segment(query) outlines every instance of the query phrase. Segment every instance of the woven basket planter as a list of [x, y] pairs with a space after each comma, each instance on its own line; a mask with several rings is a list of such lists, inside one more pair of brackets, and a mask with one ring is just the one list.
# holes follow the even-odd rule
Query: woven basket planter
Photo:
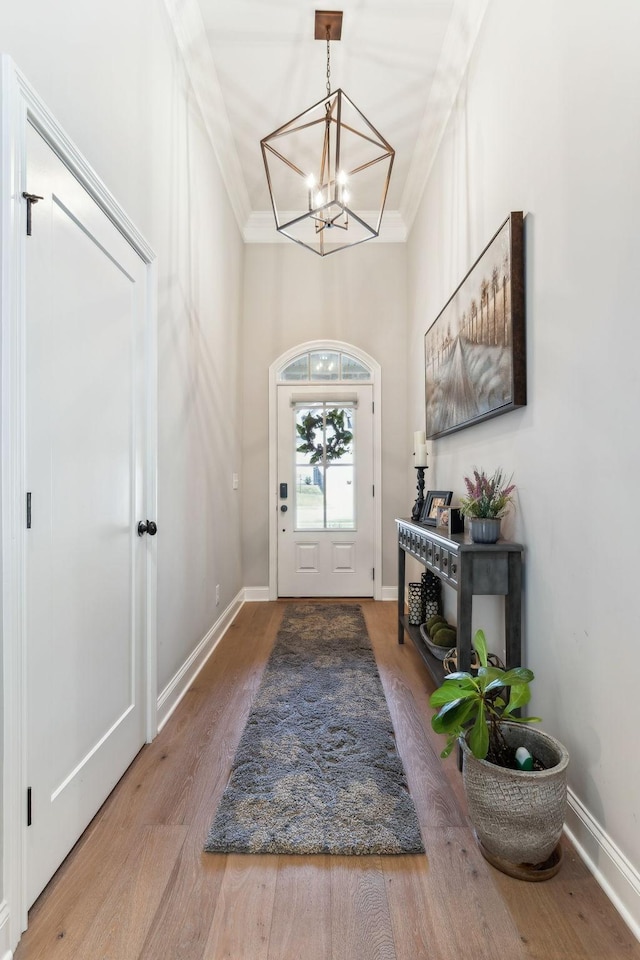
[[557, 871], [559, 860], [536, 874], [536, 868], [550, 864], [562, 833], [566, 806], [568, 753], [561, 743], [549, 735], [530, 726], [509, 723], [501, 726], [507, 742], [512, 747], [523, 746], [548, 769], [537, 771], [512, 770], [475, 758], [464, 740], [460, 741], [463, 753], [463, 780], [471, 819], [483, 854], [499, 869], [523, 879], [545, 879]]

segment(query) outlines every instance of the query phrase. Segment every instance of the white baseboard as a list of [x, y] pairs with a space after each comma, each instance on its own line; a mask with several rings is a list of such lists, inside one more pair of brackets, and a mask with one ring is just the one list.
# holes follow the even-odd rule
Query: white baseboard
[[244, 602], [265, 602], [269, 601], [269, 587], [244, 587]]
[[640, 940], [640, 874], [571, 790], [568, 790], [568, 808], [565, 832], [594, 876], [635, 936]]
[[10, 915], [9, 906], [6, 900], [0, 903], [0, 954], [1, 960], [12, 960], [13, 956], [10, 943]]
[[159, 695], [157, 705], [158, 732], [162, 729], [215, 648], [222, 638], [238, 613], [244, 602], [244, 591], [241, 590], [206, 634], [189, 657]]
[[[244, 587], [244, 602], [265, 602], [269, 600], [269, 587]], [[381, 601], [397, 601], [397, 587], [388, 587], [382, 586], [381, 591]]]

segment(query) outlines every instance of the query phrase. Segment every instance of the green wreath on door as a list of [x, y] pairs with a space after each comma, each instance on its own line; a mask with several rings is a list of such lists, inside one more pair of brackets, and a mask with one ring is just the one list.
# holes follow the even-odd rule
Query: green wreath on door
[[[311, 454], [310, 461], [311, 465], [340, 459], [347, 451], [353, 439], [353, 434], [345, 424], [347, 410], [335, 408], [326, 412], [324, 419], [322, 413], [314, 415], [311, 411], [303, 418], [302, 423], [296, 425], [298, 439], [304, 442], [296, 448], [298, 453]], [[333, 428], [333, 435], [326, 438], [326, 447], [321, 443], [316, 442], [316, 436], [318, 432], [323, 436], [323, 419], [327, 426]]]

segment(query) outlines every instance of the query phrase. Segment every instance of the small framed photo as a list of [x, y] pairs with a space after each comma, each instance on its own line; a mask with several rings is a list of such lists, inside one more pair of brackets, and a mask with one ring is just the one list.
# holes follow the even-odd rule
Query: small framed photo
[[436, 508], [436, 526], [446, 528], [448, 533], [450, 511], [451, 507], [439, 505]]
[[437, 521], [437, 507], [445, 507], [450, 504], [452, 497], [452, 491], [428, 491], [420, 517], [420, 522], [427, 525], [435, 526]]

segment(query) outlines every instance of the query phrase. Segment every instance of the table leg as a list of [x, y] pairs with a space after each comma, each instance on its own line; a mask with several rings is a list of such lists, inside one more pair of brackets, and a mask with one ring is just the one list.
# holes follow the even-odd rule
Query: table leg
[[398, 553], [398, 644], [404, 644], [404, 627], [401, 619], [404, 614], [405, 574], [406, 558], [405, 551], [399, 546]]

